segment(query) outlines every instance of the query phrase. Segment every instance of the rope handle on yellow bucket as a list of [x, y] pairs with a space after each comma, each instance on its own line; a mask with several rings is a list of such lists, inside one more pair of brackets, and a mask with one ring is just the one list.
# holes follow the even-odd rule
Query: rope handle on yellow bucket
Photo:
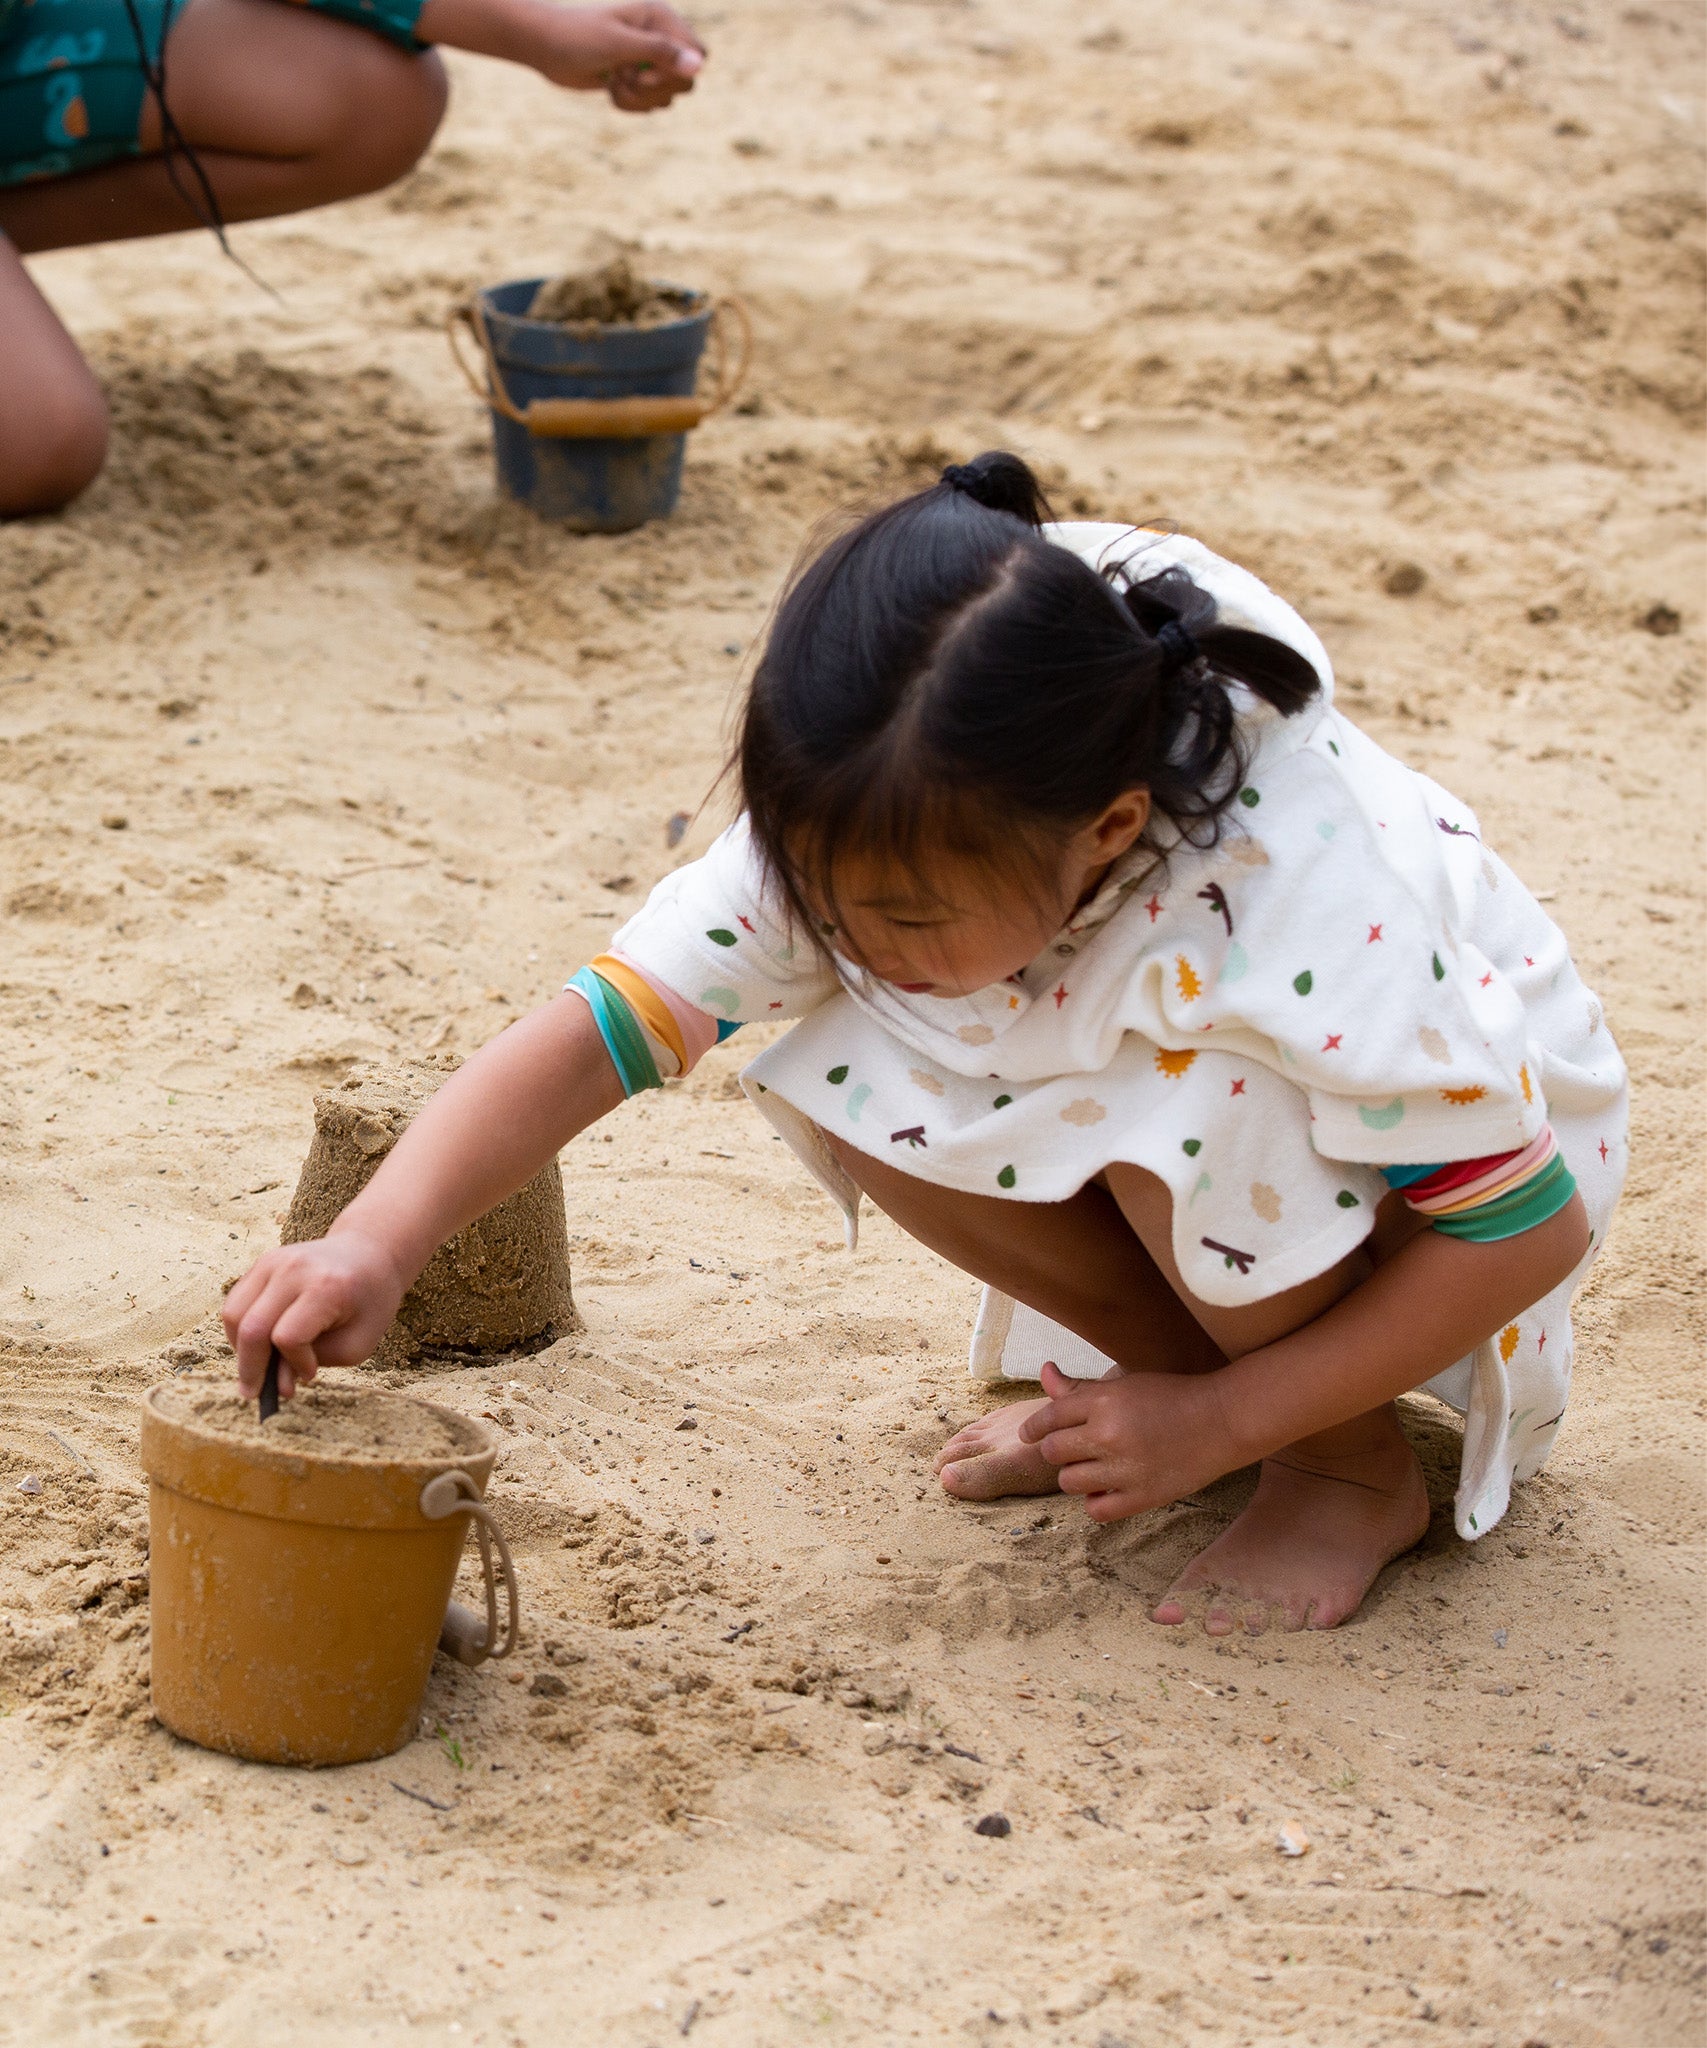
[[[478, 299], [454, 306], [447, 317], [447, 335], [454, 358], [475, 395], [484, 404], [540, 438], [626, 439], [690, 430], [731, 402], [744, 382], [751, 359], [752, 323], [743, 302], [731, 296], [713, 302], [709, 337], [715, 349], [712, 395], [647, 396], [601, 399], [536, 399], [519, 409], [505, 388]], [[464, 328], [472, 336], [483, 360], [484, 380], [465, 356], [460, 336]]]
[[[424, 1517], [437, 1522], [461, 1511], [473, 1517], [481, 1554], [486, 1607], [484, 1633], [480, 1633], [479, 1619], [454, 1602], [449, 1605], [439, 1646], [469, 1666], [506, 1657], [514, 1651], [519, 1635], [519, 1591], [510, 1551], [494, 1516], [471, 1477], [460, 1469], [436, 1475], [423, 1486], [418, 1505]], [[507, 1626], [500, 1646], [498, 1633], [497, 1580], [501, 1575], [506, 1595]]]

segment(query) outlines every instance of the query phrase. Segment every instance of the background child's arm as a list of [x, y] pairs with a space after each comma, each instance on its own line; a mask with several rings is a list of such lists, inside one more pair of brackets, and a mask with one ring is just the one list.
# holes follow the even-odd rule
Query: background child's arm
[[[1461, 1358], [1565, 1280], [1588, 1250], [1588, 1225], [1579, 1195], [1538, 1227], [1496, 1242], [1471, 1242], [1424, 1228], [1349, 1292], [1291, 1333], [1246, 1351], [1218, 1370], [1199, 1374], [1137, 1373], [1090, 1383], [1073, 1383], [1046, 1367], [1044, 1384], [1052, 1399], [1022, 1425], [1021, 1435], [1061, 1469], [1062, 1490], [1093, 1496], [1091, 1511], [1098, 1519], [1116, 1519], [1176, 1500], [1217, 1478], [1411, 1391]], [[1214, 1310], [1193, 1309], [1224, 1350], [1236, 1351]]]
[[555, 0], [426, 0], [415, 27], [419, 39], [527, 65], [561, 87], [585, 89], [607, 88], [615, 105], [624, 111], [643, 112], [666, 106], [678, 94], [689, 90], [706, 54], [696, 34], [673, 8], [647, 0], [607, 7], [564, 7]]
[[228, 1294], [222, 1314], [245, 1394], [258, 1392], [272, 1344], [282, 1353], [281, 1392], [287, 1395], [324, 1365], [351, 1365], [371, 1355], [406, 1291], [441, 1242], [521, 1187], [570, 1140], [624, 1100], [624, 1091], [586, 1002], [561, 996], [520, 1020], [475, 1055], [430, 1099], [365, 1188], [319, 1240], [280, 1248], [264, 1256]]

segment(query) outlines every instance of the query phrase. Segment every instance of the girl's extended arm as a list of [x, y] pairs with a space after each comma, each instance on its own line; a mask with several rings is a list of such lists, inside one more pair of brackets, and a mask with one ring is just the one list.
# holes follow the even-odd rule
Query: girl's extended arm
[[630, 0], [608, 7], [565, 7], [552, 0], [425, 0], [414, 29], [419, 39], [527, 65], [563, 88], [607, 88], [615, 104], [624, 111], [643, 112], [666, 106], [677, 94], [689, 90], [706, 57], [702, 43], [680, 14], [657, 0]]
[[265, 1255], [228, 1294], [222, 1314], [245, 1394], [258, 1391], [272, 1345], [282, 1353], [281, 1394], [314, 1377], [320, 1366], [357, 1364], [373, 1351], [405, 1293], [440, 1243], [527, 1183], [569, 1140], [623, 1101], [623, 1089], [585, 1001], [573, 995], [559, 997], [520, 1020], [474, 1056], [429, 1100], [365, 1188], [319, 1240], [282, 1247]]
[[[1021, 1434], [1061, 1468], [1062, 1490], [1097, 1496], [1091, 1510], [1098, 1519], [1115, 1519], [1178, 1499], [1220, 1476], [1388, 1402], [1445, 1370], [1560, 1284], [1588, 1250], [1588, 1225], [1580, 1196], [1538, 1227], [1494, 1243], [1475, 1243], [1424, 1229], [1315, 1320], [1212, 1371], [1192, 1376], [1145, 1373], [1080, 1384], [1046, 1371], [1050, 1401], [1022, 1426]], [[1142, 1445], [1143, 1476], [1133, 1483], [1133, 1444]]]

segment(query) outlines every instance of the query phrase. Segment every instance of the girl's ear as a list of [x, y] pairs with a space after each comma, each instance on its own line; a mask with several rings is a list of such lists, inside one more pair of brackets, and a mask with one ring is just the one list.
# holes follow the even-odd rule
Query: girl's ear
[[1081, 851], [1089, 864], [1098, 865], [1117, 859], [1136, 843], [1146, 827], [1151, 811], [1151, 798], [1148, 788], [1138, 787], [1121, 793], [1087, 826], [1081, 829], [1075, 851]]

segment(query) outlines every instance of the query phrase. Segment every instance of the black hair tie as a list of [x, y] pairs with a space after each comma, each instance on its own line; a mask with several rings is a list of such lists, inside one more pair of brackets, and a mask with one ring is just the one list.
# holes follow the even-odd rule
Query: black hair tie
[[978, 472], [971, 465], [950, 464], [943, 469], [940, 480], [957, 493], [975, 496], [980, 480]]
[[1188, 629], [1178, 619], [1170, 619], [1161, 626], [1154, 636], [1155, 643], [1162, 654], [1165, 671], [1170, 674], [1180, 671], [1198, 658], [1200, 651], [1198, 643]]

